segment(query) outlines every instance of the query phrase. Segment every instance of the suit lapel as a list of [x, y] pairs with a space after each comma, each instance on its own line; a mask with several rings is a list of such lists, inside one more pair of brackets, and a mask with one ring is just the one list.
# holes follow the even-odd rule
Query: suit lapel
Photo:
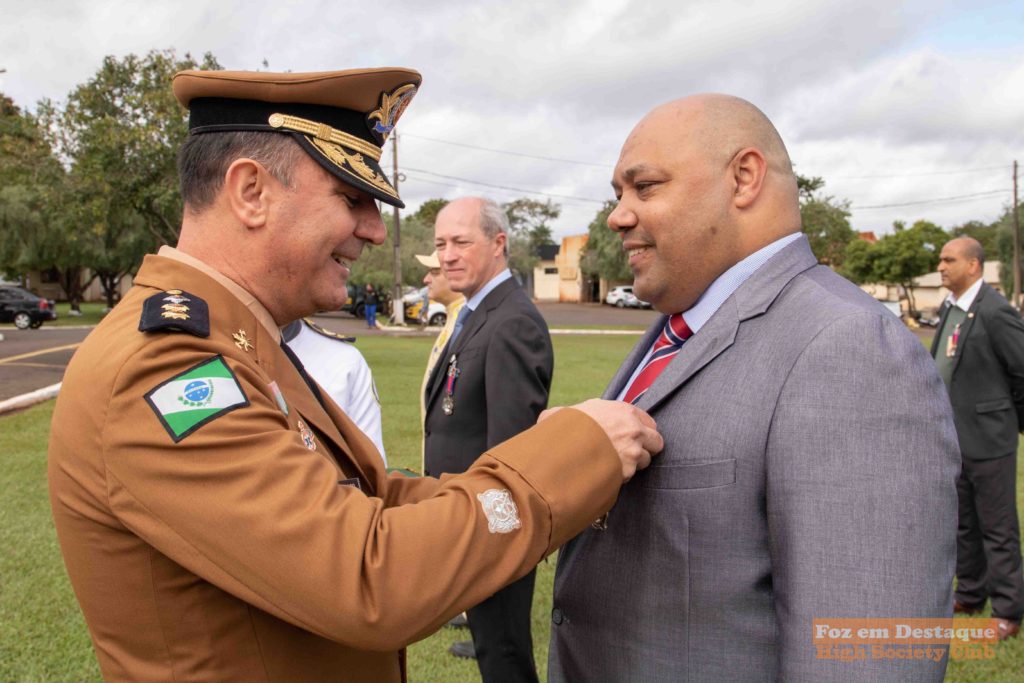
[[[636, 405], [650, 412], [678, 388], [733, 344], [740, 325], [745, 321], [765, 313], [781, 292], [796, 276], [816, 266], [817, 262], [805, 237], [801, 236], [772, 257], [746, 280], [718, 309], [706, 324], [685, 343], [681, 350], [654, 382]], [[619, 391], [647, 350], [660, 328], [652, 328], [628, 359], [629, 373], [622, 378], [623, 368], [612, 383], [618, 383]]]
[[733, 298], [729, 297], [700, 331], [684, 343], [679, 353], [657, 378], [636, 405], [649, 412], [658, 406], [677, 387], [682, 385], [705, 366], [733, 344], [739, 324], [736, 308]]
[[[341, 422], [336, 424], [316, 399], [298, 371], [278, 345], [261, 328], [257, 348], [259, 363], [273, 380], [277, 382], [291, 409], [297, 411], [305, 421], [316, 428], [321, 436], [329, 441], [333, 448], [330, 452], [345, 458], [346, 464], [359, 473], [362, 479], [368, 482], [373, 482], [358, 462], [340, 430]], [[321, 393], [327, 402], [332, 401], [327, 393], [321, 388]]]
[[977, 316], [977, 310], [986, 293], [987, 283], [983, 283], [967, 312], [966, 317], [962, 323], [957, 342], [957, 350], [954, 356], [952, 369], [952, 373], [955, 373], [963, 355], [963, 346], [967, 341]]
[[488, 311], [482, 304], [478, 309], [470, 313], [467, 320], [453, 346], [450, 341], [436, 364], [433, 372], [426, 405], [430, 405], [442, 387], [447, 373], [451, 357], [459, 354], [469, 341], [483, 326], [486, 321]]
[[443, 379], [447, 373], [451, 357], [460, 353], [474, 336], [484, 327], [489, 313], [499, 306], [506, 297], [517, 285], [514, 278], [510, 278], [493, 289], [481, 302], [479, 306], [469, 314], [468, 318], [453, 345], [450, 340], [443, 351], [434, 367], [428, 387], [425, 405], [429, 407], [435, 399], [444, 383]]
[[642, 361], [648, 350], [661, 332], [668, 317], [663, 315], [647, 331], [627, 356], [606, 388], [602, 398], [609, 400], [615, 400], [622, 391], [638, 365]]
[[940, 337], [947, 320], [951, 306], [948, 300], [945, 300], [942, 305], [938, 324], [931, 348], [931, 354], [935, 359], [941, 341]]

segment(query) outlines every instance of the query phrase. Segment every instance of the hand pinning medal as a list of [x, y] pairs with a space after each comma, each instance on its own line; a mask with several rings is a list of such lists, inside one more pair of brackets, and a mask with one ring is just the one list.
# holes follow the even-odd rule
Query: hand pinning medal
[[453, 396], [456, 380], [461, 372], [457, 366], [457, 357], [453, 354], [451, 357], [446, 375], [446, 379], [442, 407], [445, 414], [449, 416], [453, 414], [455, 405]]

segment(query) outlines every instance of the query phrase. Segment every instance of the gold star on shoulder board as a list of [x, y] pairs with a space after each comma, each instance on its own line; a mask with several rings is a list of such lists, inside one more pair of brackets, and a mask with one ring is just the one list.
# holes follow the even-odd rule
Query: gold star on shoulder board
[[254, 348], [245, 331], [240, 329], [240, 330], [232, 335], [233, 338], [237, 347], [245, 351], [249, 351]]

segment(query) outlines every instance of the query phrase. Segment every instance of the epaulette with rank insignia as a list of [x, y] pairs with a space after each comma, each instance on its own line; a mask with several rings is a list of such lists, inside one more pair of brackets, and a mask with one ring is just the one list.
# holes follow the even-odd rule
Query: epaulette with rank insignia
[[324, 336], [340, 341], [350, 343], [355, 343], [356, 339], [355, 337], [345, 336], [329, 330], [321, 326], [314, 322], [309, 318], [303, 318], [302, 321], [312, 330]]
[[185, 332], [196, 336], [205, 338], [209, 336], [209, 314], [206, 302], [192, 294], [176, 289], [172, 289], [151, 296], [144, 302], [138, 330], [142, 332], [162, 331], [169, 332]]

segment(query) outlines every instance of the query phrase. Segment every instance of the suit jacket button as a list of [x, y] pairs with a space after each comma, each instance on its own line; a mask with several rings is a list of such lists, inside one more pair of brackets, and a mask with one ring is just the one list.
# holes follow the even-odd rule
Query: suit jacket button
[[559, 608], [555, 607], [552, 611], [552, 622], [556, 625], [560, 625], [564, 622], [564, 617], [563, 613]]

